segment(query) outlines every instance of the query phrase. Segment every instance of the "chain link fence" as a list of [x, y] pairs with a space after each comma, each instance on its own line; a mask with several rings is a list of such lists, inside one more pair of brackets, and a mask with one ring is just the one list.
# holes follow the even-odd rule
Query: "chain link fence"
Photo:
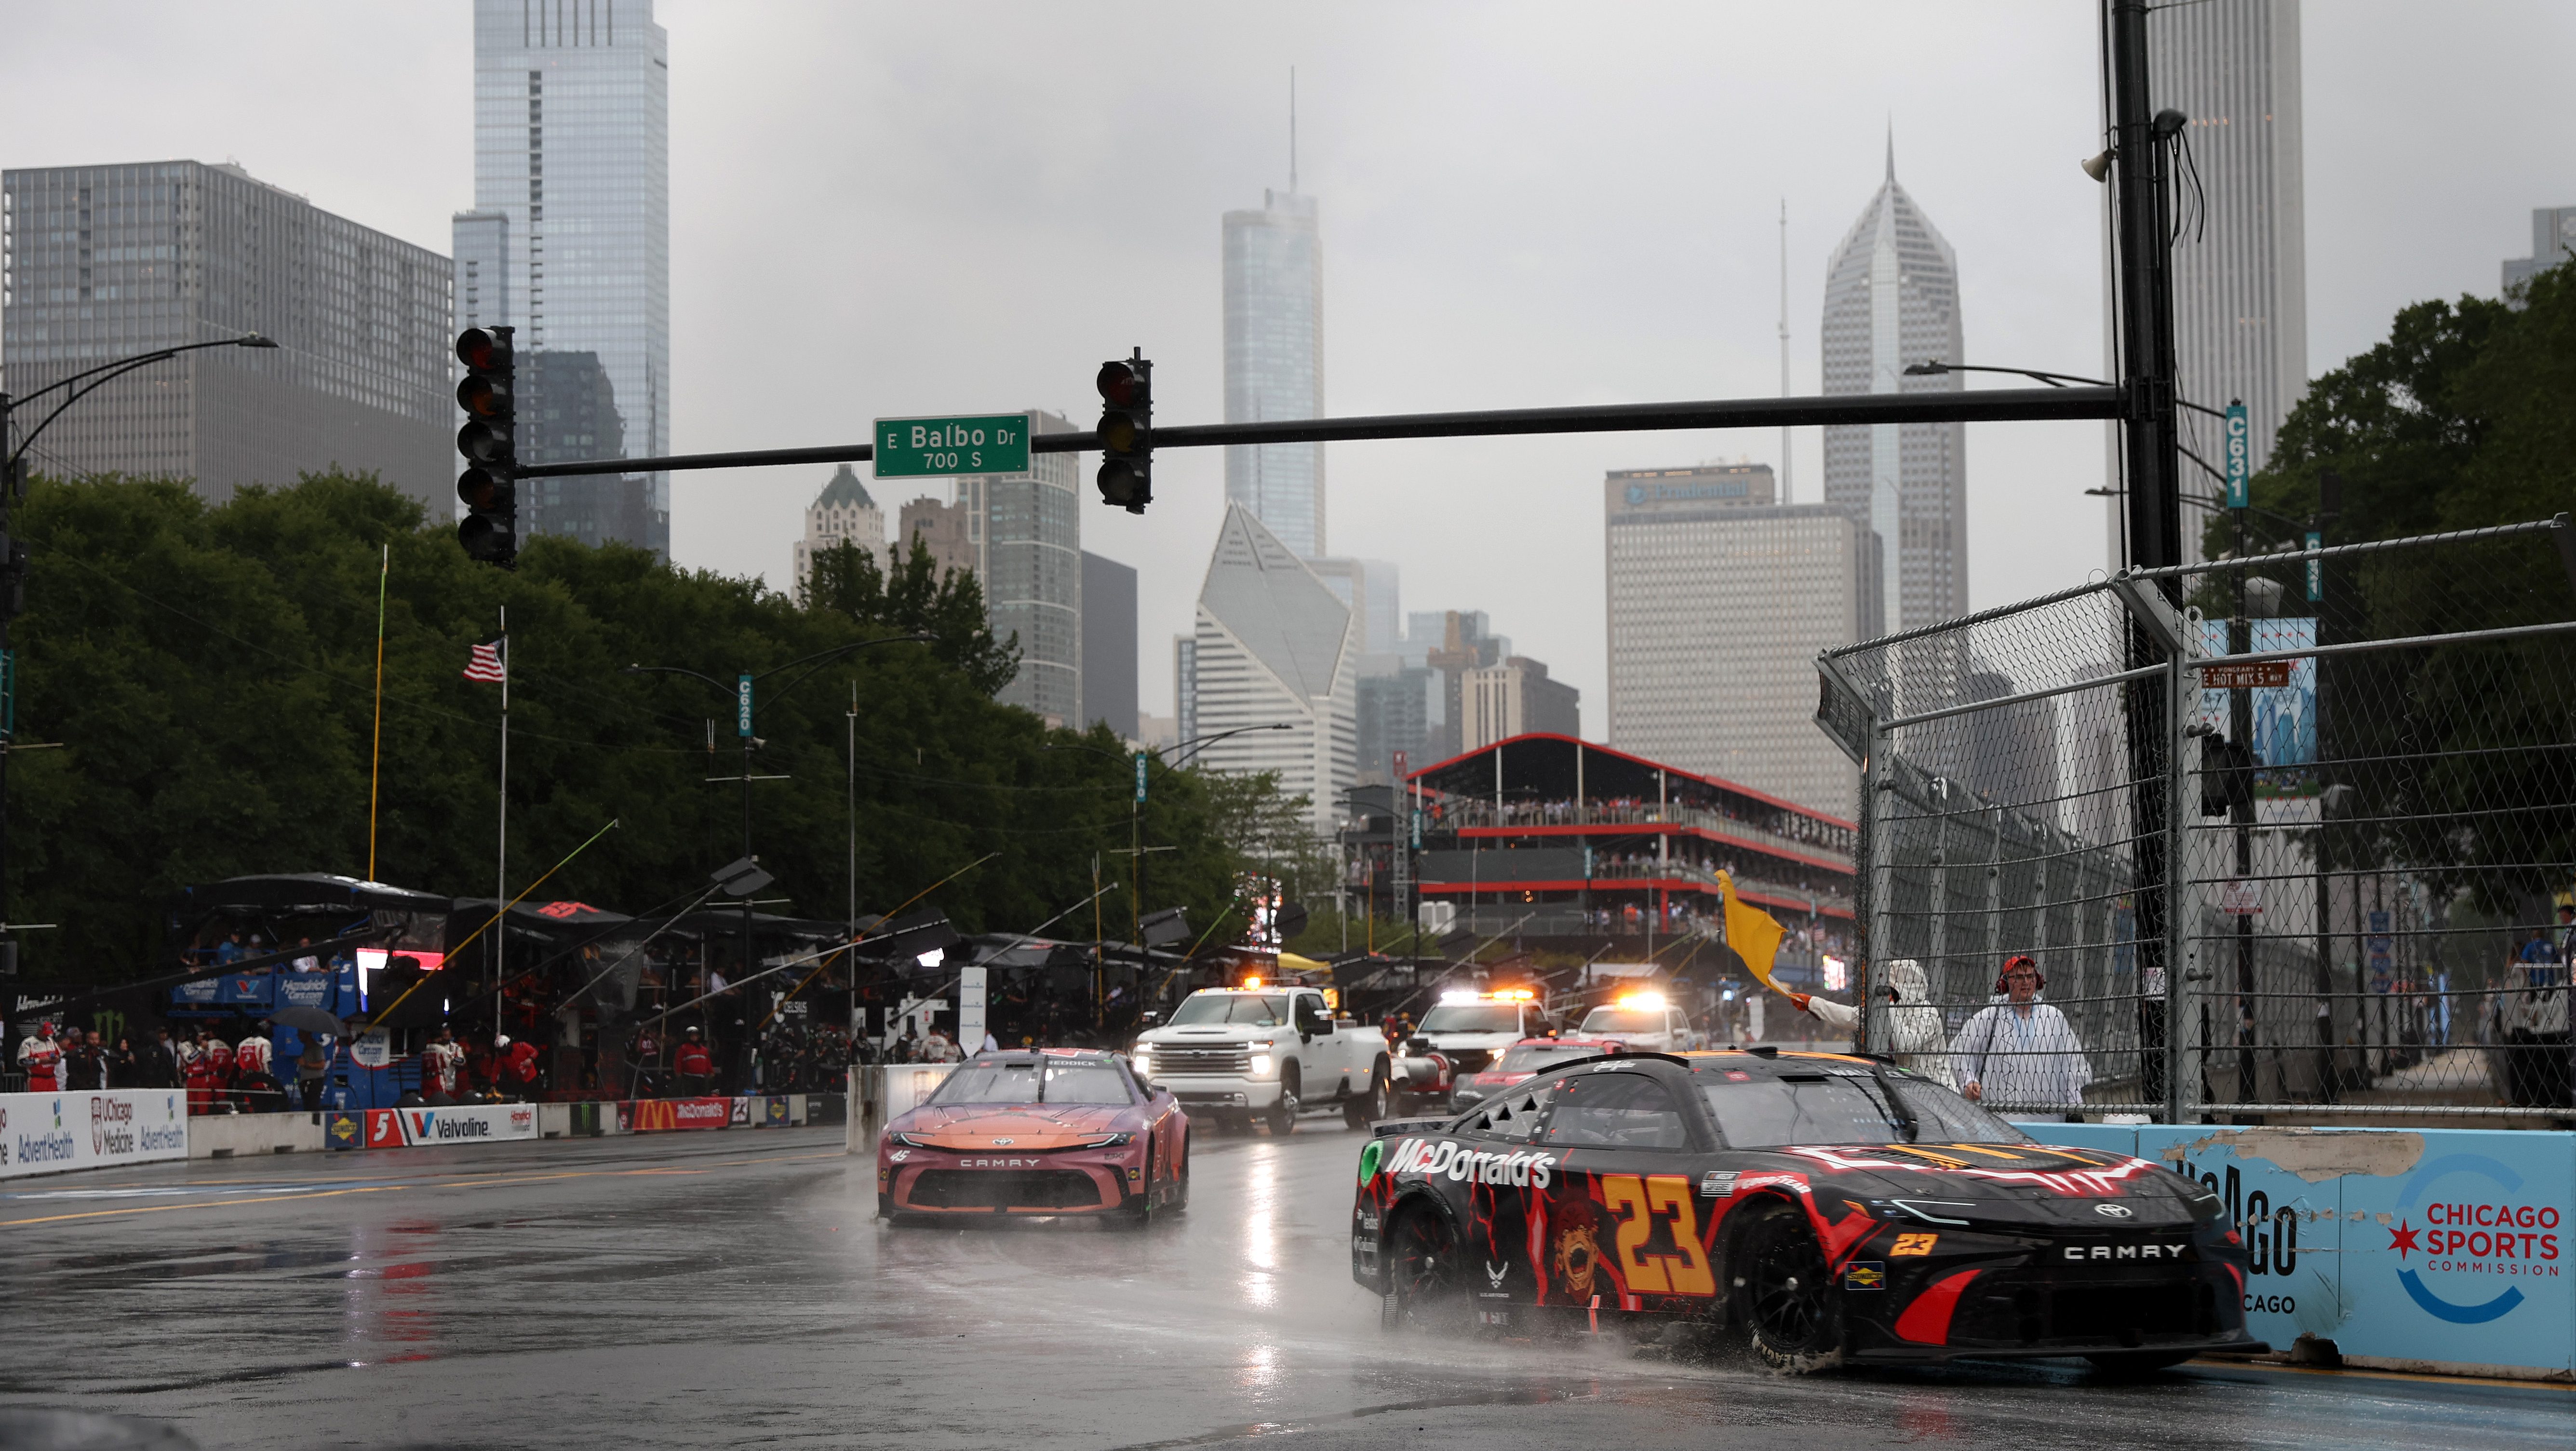
[[1824, 654], [1818, 723], [1863, 769], [1858, 913], [1864, 947], [1862, 1046], [1942, 1071], [1997, 1110], [2020, 1115], [2135, 1113], [2166, 1121], [2576, 1123], [2576, 1044], [2570, 1037], [2568, 892], [2576, 881], [2576, 533], [2563, 516], [2525, 525], [2319, 549], [2293, 543], [2203, 565], [2143, 571]]

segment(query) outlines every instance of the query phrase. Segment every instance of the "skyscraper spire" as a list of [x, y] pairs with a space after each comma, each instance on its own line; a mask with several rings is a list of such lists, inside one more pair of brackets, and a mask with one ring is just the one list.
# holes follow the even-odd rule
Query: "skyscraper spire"
[[1886, 164], [1885, 179], [1890, 183], [1894, 183], [1893, 139], [1892, 114], [1888, 121], [1886, 147]]
[[1289, 193], [1294, 194], [1298, 191], [1297, 176], [1296, 124], [1296, 72], [1292, 65], [1290, 76], [1289, 107], [1289, 140], [1290, 146]]

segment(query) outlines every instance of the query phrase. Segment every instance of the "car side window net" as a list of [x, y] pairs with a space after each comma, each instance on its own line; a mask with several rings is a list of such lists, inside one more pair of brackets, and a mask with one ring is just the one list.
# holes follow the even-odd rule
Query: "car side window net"
[[1756, 1148], [1807, 1145], [1902, 1143], [1910, 1139], [1902, 1118], [1869, 1078], [1819, 1073], [1701, 1082], [1701, 1090], [1729, 1147]]
[[1679, 1149], [1687, 1147], [1688, 1139], [1679, 1106], [1664, 1085], [1642, 1074], [1623, 1072], [1594, 1072], [1558, 1081], [1541, 1141], [1551, 1146], [1650, 1149]]
[[1544, 1118], [1553, 1084], [1535, 1086], [1523, 1085], [1507, 1090], [1483, 1104], [1451, 1127], [1454, 1132], [1488, 1135], [1522, 1142], [1531, 1141]]

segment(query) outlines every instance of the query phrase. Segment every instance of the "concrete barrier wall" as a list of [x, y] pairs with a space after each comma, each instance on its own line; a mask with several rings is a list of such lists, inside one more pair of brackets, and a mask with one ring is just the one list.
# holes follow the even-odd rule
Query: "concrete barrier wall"
[[2576, 1135], [2568, 1132], [2027, 1124], [2024, 1131], [2045, 1142], [2134, 1153], [2197, 1179], [2225, 1198], [2248, 1245], [2253, 1272], [2245, 1289], [2249, 1331], [2286, 1351], [2302, 1340], [2368, 1367], [2576, 1380]]
[[241, 1157], [261, 1154], [321, 1151], [326, 1145], [324, 1127], [320, 1113], [293, 1113], [195, 1116], [189, 1120], [188, 1157], [194, 1159]]

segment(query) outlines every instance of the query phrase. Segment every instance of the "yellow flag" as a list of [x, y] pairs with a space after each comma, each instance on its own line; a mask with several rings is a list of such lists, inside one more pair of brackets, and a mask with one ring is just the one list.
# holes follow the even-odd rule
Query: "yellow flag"
[[1729, 873], [1722, 871], [1717, 874], [1723, 897], [1726, 944], [1745, 962], [1748, 969], [1766, 986], [1779, 991], [1771, 976], [1774, 959], [1785, 932], [1783, 927], [1768, 913], [1740, 901]]

